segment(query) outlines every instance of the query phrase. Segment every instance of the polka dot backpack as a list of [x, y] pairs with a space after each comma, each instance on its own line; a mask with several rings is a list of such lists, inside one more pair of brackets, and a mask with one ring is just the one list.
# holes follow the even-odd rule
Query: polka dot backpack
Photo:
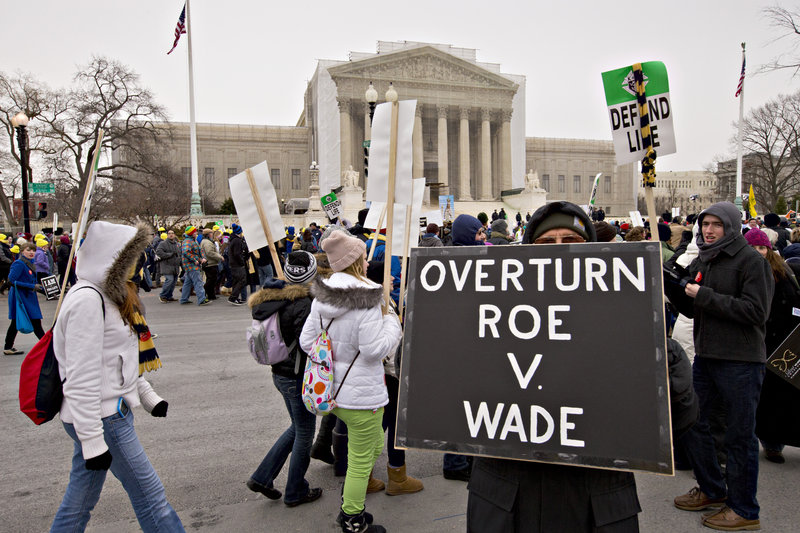
[[303, 378], [302, 399], [306, 407], [311, 413], [322, 416], [329, 414], [336, 406], [336, 397], [360, 352], [358, 352], [348, 368], [338, 390], [333, 394], [334, 379], [333, 364], [333, 347], [328, 331], [333, 319], [324, 328], [320, 316], [320, 323], [321, 331], [308, 354], [308, 358]]

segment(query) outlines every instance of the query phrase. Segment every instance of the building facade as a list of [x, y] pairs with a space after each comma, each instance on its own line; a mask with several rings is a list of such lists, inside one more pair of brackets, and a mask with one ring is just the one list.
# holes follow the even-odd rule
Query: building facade
[[[656, 177], [656, 186], [653, 191], [657, 211], [661, 213], [672, 210], [672, 208], [679, 208], [681, 215], [700, 212], [721, 199], [717, 194], [718, 188], [718, 178], [714, 173], [706, 171], [658, 171]], [[640, 204], [644, 204], [644, 192], [640, 182], [639, 189]]]

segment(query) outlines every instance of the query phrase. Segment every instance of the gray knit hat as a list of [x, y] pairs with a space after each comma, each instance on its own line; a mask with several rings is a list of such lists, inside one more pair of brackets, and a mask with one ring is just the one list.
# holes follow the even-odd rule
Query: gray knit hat
[[285, 276], [288, 282], [298, 284], [309, 282], [316, 274], [317, 270], [317, 265], [315, 257], [307, 251], [293, 251], [288, 255], [284, 271]]

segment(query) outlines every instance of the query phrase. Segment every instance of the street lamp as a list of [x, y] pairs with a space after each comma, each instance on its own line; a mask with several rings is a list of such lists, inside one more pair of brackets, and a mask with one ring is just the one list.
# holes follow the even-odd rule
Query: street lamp
[[398, 100], [398, 94], [394, 88], [392, 82], [390, 82], [389, 87], [385, 94], [385, 98], [387, 102], [394, 102]]
[[17, 140], [20, 153], [22, 192], [23, 214], [23, 225], [25, 233], [30, 233], [29, 208], [28, 203], [28, 197], [27, 156], [27, 137], [26, 128], [30, 119], [22, 112], [20, 112], [11, 119], [12, 127], [16, 129], [17, 133]]
[[378, 94], [374, 87], [371, 81], [365, 93], [365, 98], [369, 106], [369, 111], [370, 127], [372, 123], [375, 108], [378, 98]]

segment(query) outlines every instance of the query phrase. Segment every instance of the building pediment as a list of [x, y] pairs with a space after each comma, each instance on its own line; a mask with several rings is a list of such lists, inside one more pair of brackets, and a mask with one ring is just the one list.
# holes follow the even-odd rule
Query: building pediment
[[400, 86], [423, 83], [430, 86], [445, 85], [452, 88], [457, 87], [507, 91], [511, 94], [516, 92], [518, 84], [477, 64], [454, 56], [434, 47], [426, 45], [385, 54], [378, 54], [372, 57], [331, 67], [327, 70], [338, 87], [347, 80], [391, 81]]

